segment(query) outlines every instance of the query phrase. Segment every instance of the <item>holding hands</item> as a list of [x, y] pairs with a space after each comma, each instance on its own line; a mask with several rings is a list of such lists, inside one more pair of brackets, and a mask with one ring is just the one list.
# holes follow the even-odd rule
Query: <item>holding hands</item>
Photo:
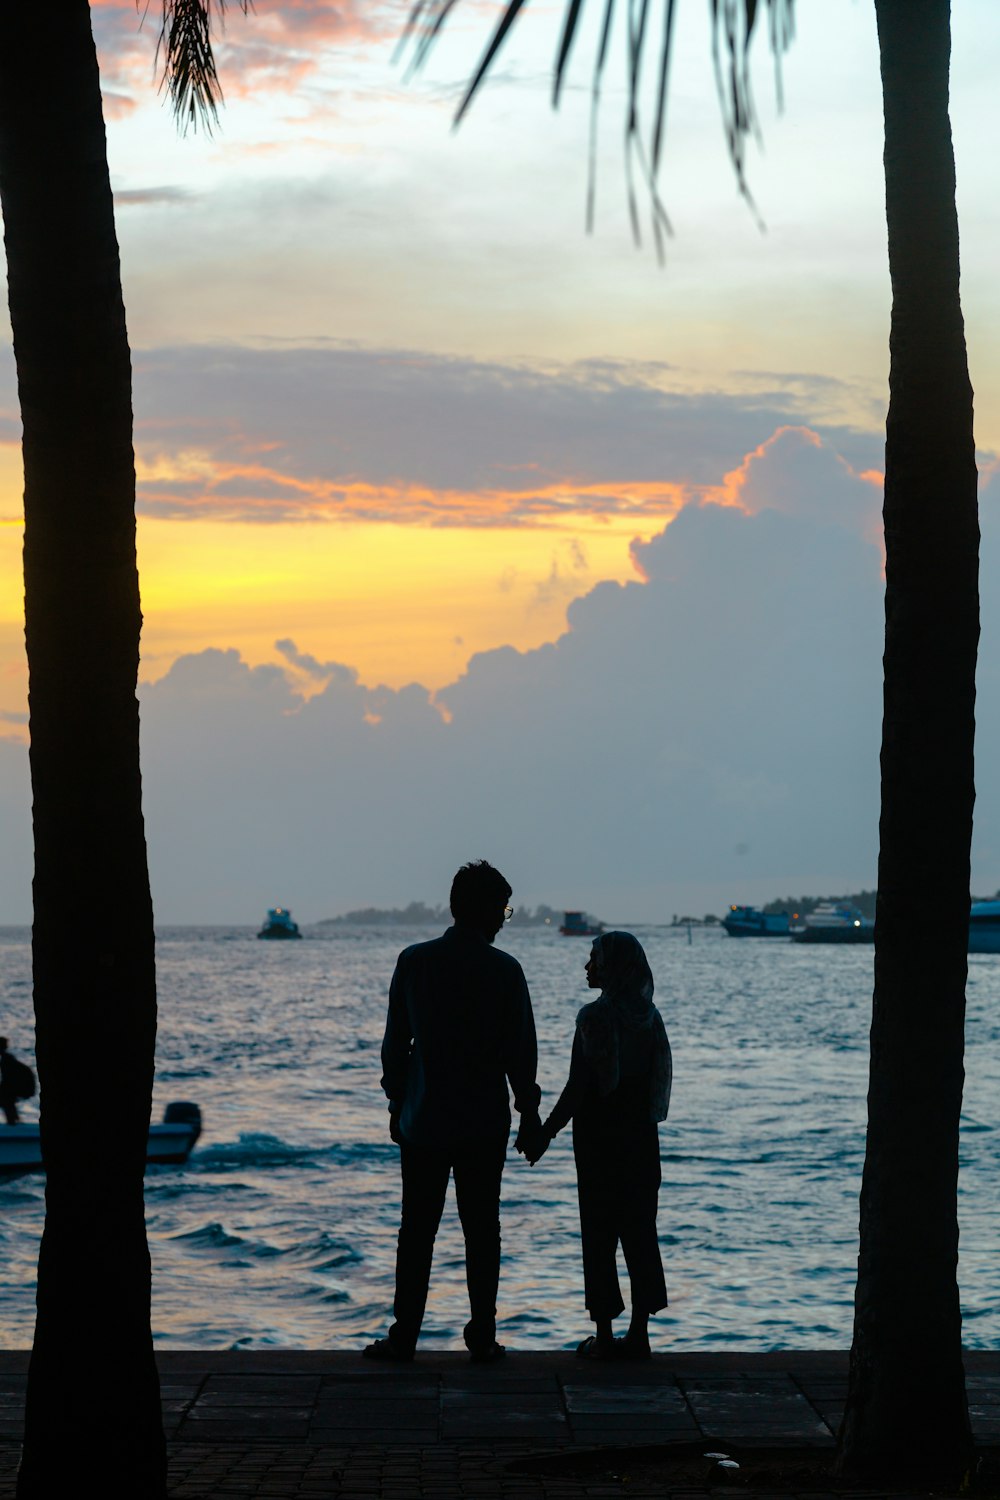
[[515, 1143], [515, 1149], [523, 1155], [530, 1165], [535, 1165], [545, 1153], [552, 1138], [551, 1134], [536, 1116], [532, 1119], [522, 1119]]

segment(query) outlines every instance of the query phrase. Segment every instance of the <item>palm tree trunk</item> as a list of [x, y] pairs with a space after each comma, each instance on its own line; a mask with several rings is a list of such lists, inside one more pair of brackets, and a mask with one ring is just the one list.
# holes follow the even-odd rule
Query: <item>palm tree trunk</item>
[[957, 1194], [972, 829], [975, 671], [978, 636], [978, 527], [972, 401], [959, 292], [959, 247], [948, 95], [950, 21], [948, 0], [876, 0], [884, 99], [886, 196], [892, 303], [884, 513], [887, 561], [881, 824], [867, 1152], [861, 1193], [859, 1270], [848, 1401], [839, 1439], [844, 1471], [919, 1480], [922, 1487], [963, 1475], [972, 1455], [963, 1369], [957, 1271]]
[[[150, 1331], [150, 1271], [144, 1219], [143, 1180], [156, 1022], [153, 927], [140, 796], [136, 689], [140, 616], [136, 563], [130, 367], [96, 58], [86, 0], [68, 0], [56, 7], [12, 1], [0, 7], [0, 187], [8, 261], [9, 295], [22, 417], [25, 478], [25, 588], [35, 849], [33, 959], [43, 1154], [47, 1168], [46, 1219], [39, 1260], [36, 1332], [30, 1367], [19, 1498], [74, 1494], [86, 1478], [106, 1497], [165, 1496], [165, 1454]], [[115, 1421], [95, 1463], [87, 1391], [95, 1387], [108, 1394]], [[100, 1153], [90, 1154], [83, 1134], [102, 1121]]]

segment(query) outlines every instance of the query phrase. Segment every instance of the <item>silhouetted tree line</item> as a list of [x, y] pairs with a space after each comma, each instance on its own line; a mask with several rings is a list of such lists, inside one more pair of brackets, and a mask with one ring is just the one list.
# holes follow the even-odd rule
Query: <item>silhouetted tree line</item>
[[[315, 925], [325, 928], [353, 925], [378, 926], [411, 925], [447, 925], [451, 920], [450, 910], [444, 905], [430, 906], [422, 902], [413, 901], [403, 908], [381, 908], [369, 907], [353, 910], [339, 916], [323, 920]], [[563, 915], [543, 903], [532, 909], [524, 906], [516, 907], [510, 926], [533, 926], [558, 925]]]
[[765, 905], [762, 909], [765, 913], [797, 913], [801, 916], [806, 916], [815, 910], [820, 904], [828, 902], [857, 909], [864, 916], [870, 919], [875, 918], [877, 892], [873, 890], [863, 890], [858, 892], [841, 895], [789, 897], [773, 900]]

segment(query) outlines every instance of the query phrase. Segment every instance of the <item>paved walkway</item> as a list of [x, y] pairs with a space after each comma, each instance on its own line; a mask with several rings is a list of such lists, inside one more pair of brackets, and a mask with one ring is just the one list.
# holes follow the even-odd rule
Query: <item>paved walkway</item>
[[[830, 1449], [833, 1444], [846, 1390], [847, 1356], [842, 1352], [712, 1353], [661, 1355], [644, 1365], [590, 1363], [562, 1353], [513, 1353], [494, 1366], [473, 1366], [462, 1353], [421, 1352], [412, 1365], [378, 1366], [353, 1353], [326, 1351], [171, 1351], [158, 1354], [174, 1497], [270, 1500], [292, 1496], [369, 1500], [379, 1497], [512, 1497], [666, 1495], [662, 1481], [647, 1489], [616, 1470], [642, 1467], [637, 1449], [662, 1444], [700, 1460], [702, 1451], [749, 1452], [756, 1448]], [[24, 1353], [0, 1353], [0, 1498], [12, 1496], [27, 1363]], [[1000, 1445], [1000, 1352], [969, 1352], [966, 1365], [974, 1430], [979, 1444]], [[604, 1448], [607, 1461], [588, 1476], [568, 1476], [538, 1462], [539, 1455], [571, 1452], [583, 1457]], [[103, 1417], [100, 1392], [94, 1394], [94, 1432], [100, 1438]], [[682, 1492], [691, 1499], [712, 1489], [707, 1481]]]

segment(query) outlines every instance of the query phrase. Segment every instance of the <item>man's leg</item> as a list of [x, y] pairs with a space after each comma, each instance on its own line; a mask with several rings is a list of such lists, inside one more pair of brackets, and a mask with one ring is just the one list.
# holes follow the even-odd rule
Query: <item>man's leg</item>
[[5, 1092], [0, 1095], [0, 1109], [4, 1113], [5, 1119], [7, 1124], [12, 1125], [17, 1124], [19, 1120], [19, 1114], [13, 1094]]
[[501, 1248], [499, 1212], [501, 1181], [507, 1145], [506, 1138], [500, 1143], [485, 1145], [474, 1152], [464, 1153], [453, 1163], [457, 1203], [465, 1239], [467, 1280], [471, 1316], [465, 1332], [465, 1342], [473, 1354], [489, 1355], [494, 1349], [496, 1336], [496, 1308]]
[[424, 1314], [435, 1238], [445, 1200], [450, 1170], [448, 1158], [442, 1154], [402, 1141], [400, 1149], [402, 1181], [402, 1208], [397, 1250], [395, 1300], [393, 1309], [395, 1321], [389, 1333], [390, 1339], [402, 1349], [412, 1350], [416, 1343]]

